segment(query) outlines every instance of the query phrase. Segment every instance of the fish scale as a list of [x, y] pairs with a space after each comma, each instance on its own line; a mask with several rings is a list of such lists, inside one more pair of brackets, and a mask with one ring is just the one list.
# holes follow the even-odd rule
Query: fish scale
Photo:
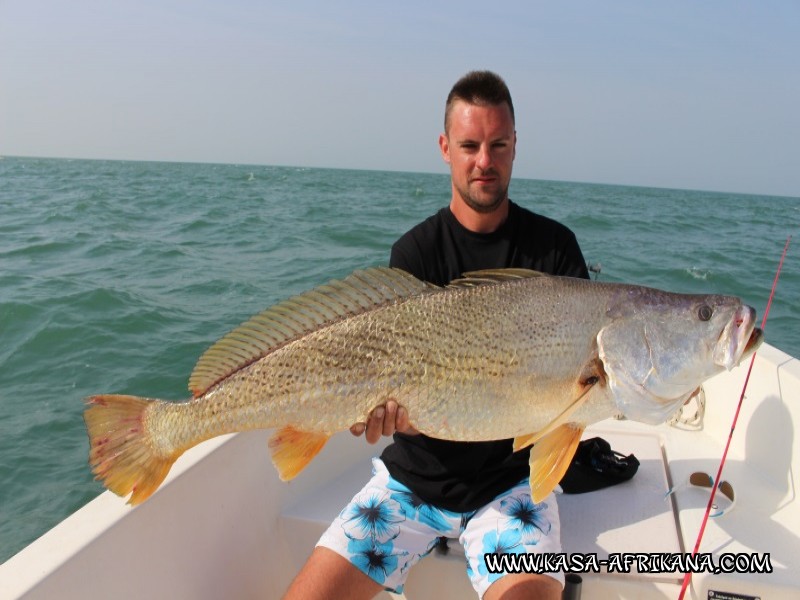
[[[113, 491], [138, 503], [155, 491], [171, 465], [185, 450], [216, 435], [254, 429], [277, 429], [270, 441], [273, 461], [283, 479], [294, 477], [320, 450], [329, 436], [367, 418], [370, 411], [392, 397], [407, 409], [411, 425], [428, 436], [461, 441], [480, 441], [515, 438], [515, 450], [537, 442], [531, 453], [531, 485], [535, 500], [549, 493], [563, 473], [586, 425], [620, 412], [646, 420], [678, 408], [707, 377], [733, 365], [715, 363], [714, 347], [735, 347], [735, 363], [762, 340], [753, 324], [754, 312], [737, 299], [723, 296], [680, 295], [642, 287], [549, 276], [518, 269], [479, 271], [440, 289], [396, 269], [376, 268], [356, 272], [270, 308], [227, 335], [204, 353], [189, 380], [194, 399], [177, 403], [115, 395], [90, 397], [85, 416], [91, 442], [90, 459], [94, 472]], [[666, 389], [675, 390], [669, 398], [657, 394]]]

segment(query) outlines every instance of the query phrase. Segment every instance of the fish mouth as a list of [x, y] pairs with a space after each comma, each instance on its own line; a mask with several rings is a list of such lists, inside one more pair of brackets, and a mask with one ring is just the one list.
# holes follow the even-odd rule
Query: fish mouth
[[740, 364], [741, 361], [754, 353], [764, 340], [763, 330], [755, 326], [755, 311], [751, 306], [741, 305], [737, 309], [730, 321], [723, 329], [714, 352], [714, 362], [728, 370]]
[[753, 330], [745, 346], [745, 348], [740, 360], [754, 353], [763, 342], [764, 340], [764, 334], [762, 329], [756, 327]]

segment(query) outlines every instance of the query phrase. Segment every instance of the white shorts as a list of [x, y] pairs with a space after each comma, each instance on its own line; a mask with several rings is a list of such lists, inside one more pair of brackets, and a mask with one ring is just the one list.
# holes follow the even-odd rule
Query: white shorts
[[[532, 502], [527, 478], [477, 511], [462, 513], [445, 510], [425, 503], [402, 484], [392, 478], [381, 460], [376, 457], [373, 461], [373, 477], [341, 512], [316, 545], [329, 548], [346, 559], [390, 592], [401, 593], [411, 566], [432, 551], [441, 538], [458, 538], [464, 548], [467, 561], [466, 570], [473, 586], [481, 599], [492, 583], [507, 573], [489, 573], [484, 558], [484, 554], [561, 553], [559, 516], [554, 493], [537, 505]], [[560, 582], [564, 584], [564, 573], [545, 573]]]

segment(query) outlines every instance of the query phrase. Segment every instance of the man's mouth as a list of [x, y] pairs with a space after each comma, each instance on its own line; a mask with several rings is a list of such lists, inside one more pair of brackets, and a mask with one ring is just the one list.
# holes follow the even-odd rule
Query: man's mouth
[[497, 176], [494, 174], [484, 174], [473, 177], [471, 180], [472, 182], [482, 184], [495, 183], [493, 182], [497, 181]]

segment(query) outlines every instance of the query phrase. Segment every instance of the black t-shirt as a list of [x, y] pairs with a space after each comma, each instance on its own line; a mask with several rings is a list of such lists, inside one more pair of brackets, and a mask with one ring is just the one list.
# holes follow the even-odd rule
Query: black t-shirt
[[[459, 223], [447, 206], [403, 235], [392, 247], [390, 265], [405, 270], [420, 279], [439, 285], [444, 285], [470, 271], [507, 267], [526, 268], [556, 275], [588, 278], [586, 263], [573, 233], [563, 225], [510, 203], [508, 218], [498, 230], [487, 235], [469, 231]], [[408, 487], [424, 501], [439, 507], [458, 512], [468, 512], [479, 508], [529, 475], [529, 448], [513, 454], [513, 440], [485, 442], [456, 442], [436, 439], [423, 435], [412, 436], [396, 433], [392, 444], [385, 449], [381, 457], [393, 477]]]

